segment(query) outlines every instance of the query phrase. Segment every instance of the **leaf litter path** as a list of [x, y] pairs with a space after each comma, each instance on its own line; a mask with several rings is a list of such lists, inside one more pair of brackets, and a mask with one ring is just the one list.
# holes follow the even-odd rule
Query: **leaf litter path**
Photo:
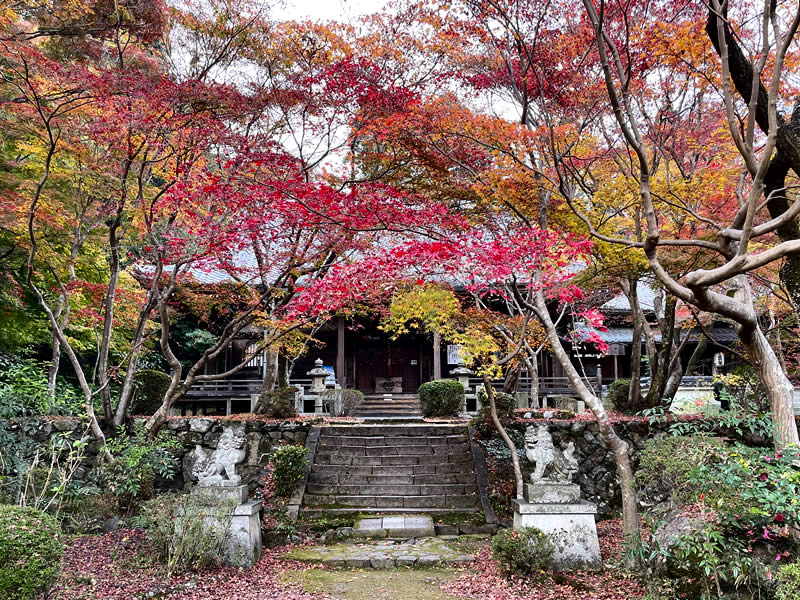
[[85, 536], [74, 539], [69, 545], [63, 561], [62, 574], [56, 587], [49, 596], [50, 600], [359, 600], [450, 600], [454, 598], [477, 600], [637, 600], [645, 594], [643, 588], [614, 567], [620, 561], [622, 533], [618, 520], [598, 523], [599, 538], [606, 568], [599, 572], [574, 573], [565, 578], [558, 576], [535, 583], [505, 579], [490, 555], [488, 541], [478, 547], [474, 564], [446, 569], [412, 569], [404, 567], [387, 570], [352, 571], [314, 568], [283, 558], [286, 547], [268, 551], [252, 569], [225, 568], [169, 578], [146, 561], [147, 551], [142, 530], [120, 530], [101, 536]]

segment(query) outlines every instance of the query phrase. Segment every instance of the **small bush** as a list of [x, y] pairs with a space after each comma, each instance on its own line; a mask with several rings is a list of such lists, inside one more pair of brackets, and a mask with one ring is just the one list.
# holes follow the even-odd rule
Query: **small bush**
[[696, 467], [711, 461], [725, 444], [723, 440], [717, 437], [702, 435], [690, 435], [692, 436], [670, 437], [664, 436], [650, 439], [645, 442], [640, 459], [640, 465], [635, 477], [642, 499], [652, 504], [671, 500], [677, 504], [692, 501], [696, 493], [696, 487], [690, 483], [690, 475]]
[[775, 578], [775, 600], [797, 600], [800, 596], [800, 562], [787, 564], [780, 567]]
[[135, 388], [131, 411], [134, 415], [152, 416], [162, 404], [164, 396], [171, 382], [171, 377], [166, 373], [155, 370], [143, 370], [137, 372], [134, 377], [135, 383]]
[[278, 388], [272, 391], [262, 393], [259, 399], [259, 405], [261, 408], [261, 413], [272, 418], [281, 419], [292, 418], [296, 416], [295, 398], [297, 390], [294, 386], [287, 386]]
[[492, 540], [492, 557], [499, 562], [502, 570], [508, 575], [513, 575], [526, 578], [535, 578], [543, 573], [552, 563], [554, 548], [552, 543], [544, 533], [532, 527], [517, 530], [513, 529], [503, 529]]
[[623, 410], [627, 408], [628, 404], [631, 381], [627, 379], [618, 379], [611, 383], [608, 389], [608, 399], [617, 410]]
[[464, 401], [465, 391], [463, 386], [460, 382], [453, 380], [437, 380], [422, 384], [418, 390], [423, 414], [427, 417], [456, 416], [462, 406]]
[[181, 448], [180, 442], [171, 431], [162, 429], [154, 439], [149, 438], [142, 423], [137, 423], [130, 435], [121, 435], [107, 440], [107, 448], [116, 461], [98, 466], [98, 475], [102, 488], [110, 492], [116, 497], [122, 511], [130, 512], [138, 502], [152, 498], [156, 475], [169, 480], [177, 473], [178, 461], [173, 452]]
[[278, 496], [289, 497], [292, 493], [298, 481], [304, 476], [307, 465], [307, 451], [305, 447], [296, 445], [284, 445], [275, 450], [271, 456], [271, 462], [273, 466], [273, 474], [275, 485], [275, 491]]
[[36, 598], [39, 593], [46, 592], [57, 579], [64, 547], [59, 538], [60, 529], [58, 523], [53, 517], [33, 508], [8, 505], [0, 506], [0, 598], [8, 600], [24, 600]]
[[323, 393], [323, 405], [326, 406], [331, 416], [349, 416], [364, 402], [364, 394], [358, 390], [346, 389], [340, 390], [329, 390]]
[[151, 550], [151, 557], [157, 562], [166, 566], [168, 576], [182, 572], [219, 566], [234, 504], [233, 500], [214, 506], [208, 506], [201, 497], [190, 495], [178, 495], [164, 494], [145, 503], [142, 507], [141, 516], [137, 518], [137, 523], [147, 529], [147, 543]]
[[[498, 416], [502, 422], [513, 419], [515, 415], [516, 403], [516, 398], [511, 394], [495, 391], [495, 405], [497, 410]], [[489, 412], [489, 402], [488, 397], [484, 389], [480, 388], [477, 393], [477, 397], [481, 408], [479, 412], [485, 411], [488, 416]]]
[[[491, 418], [491, 413], [487, 394], [482, 387], [478, 391], [477, 396], [480, 406], [477, 416], [473, 419], [472, 423], [477, 429], [481, 437], [485, 437], [492, 436], [496, 429], [494, 423]], [[515, 418], [516, 399], [513, 395], [501, 392], [495, 391], [495, 404], [499, 420], [505, 426], [509, 425]]]

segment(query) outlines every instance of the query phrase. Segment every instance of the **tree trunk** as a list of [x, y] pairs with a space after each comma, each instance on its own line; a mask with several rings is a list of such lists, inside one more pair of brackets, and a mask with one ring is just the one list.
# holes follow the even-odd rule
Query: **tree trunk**
[[687, 376], [693, 376], [696, 374], [701, 356], [704, 354], [708, 346], [708, 339], [706, 335], [701, 333], [701, 336], [687, 364], [686, 373]]
[[265, 360], [266, 364], [265, 374], [263, 379], [262, 392], [268, 392], [274, 390], [278, 379], [278, 358], [279, 354], [277, 350], [271, 347], [267, 348]]
[[675, 341], [673, 341], [673, 349], [669, 369], [669, 373], [662, 397], [667, 400], [672, 401], [680, 385], [683, 375], [683, 369], [681, 359], [681, 354], [689, 338], [688, 334], [680, 344], [676, 348], [674, 344], [680, 337], [677, 331], [675, 334]]
[[502, 391], [507, 394], [513, 394], [517, 391], [521, 367], [518, 363], [513, 365], [509, 366], [505, 376]]
[[674, 296], [669, 295], [665, 303], [664, 316], [660, 324], [662, 337], [661, 346], [658, 352], [656, 364], [651, 369], [651, 377], [650, 388], [646, 397], [647, 408], [659, 405], [664, 395], [666, 384], [670, 374], [670, 370], [674, 363], [672, 362], [677, 300]]
[[520, 465], [516, 446], [506, 431], [498, 417], [497, 412], [495, 398], [495, 392], [488, 375], [483, 375], [483, 382], [489, 404], [491, 418], [500, 435], [504, 442], [510, 450], [515, 479], [516, 498], [522, 501], [524, 488], [522, 471]]
[[641, 321], [638, 317], [638, 311], [634, 308], [638, 306], [637, 283], [637, 279], [624, 279], [620, 281], [623, 292], [628, 300], [631, 307], [633, 324], [631, 355], [631, 368], [630, 383], [628, 399], [628, 409], [633, 411], [637, 410], [640, 403], [641, 393], [641, 382], [642, 334], [642, 325]]
[[525, 360], [530, 382], [529, 399], [529, 407], [534, 408], [540, 408], [539, 390], [538, 387], [538, 355], [535, 353], [528, 353]]
[[[288, 358], [279, 352], [277, 362], [277, 386], [282, 388], [289, 386], [288, 377]], [[342, 373], [339, 377], [343, 377]]]
[[536, 316], [544, 327], [552, 352], [561, 365], [579, 397], [590, 409], [597, 420], [600, 435], [604, 444], [614, 455], [621, 491], [624, 535], [627, 543], [636, 545], [639, 540], [639, 526], [637, 500], [633, 474], [628, 451], [628, 444], [617, 435], [600, 399], [591, 392], [582, 379], [563, 346], [546, 306], [542, 292], [537, 292], [535, 296]]
[[48, 395], [51, 401], [55, 400], [57, 377], [59, 372], [61, 355], [61, 349], [60, 342], [57, 336], [53, 332], [52, 339], [52, 351], [51, 360], [48, 369]]
[[794, 389], [792, 384], [784, 372], [776, 355], [763, 332], [757, 326], [749, 336], [744, 336], [742, 340], [752, 367], [757, 374], [765, 390], [770, 403], [774, 428], [774, 439], [775, 447], [779, 450], [783, 449], [792, 444], [800, 444], [800, 440], [794, 416], [793, 403]]

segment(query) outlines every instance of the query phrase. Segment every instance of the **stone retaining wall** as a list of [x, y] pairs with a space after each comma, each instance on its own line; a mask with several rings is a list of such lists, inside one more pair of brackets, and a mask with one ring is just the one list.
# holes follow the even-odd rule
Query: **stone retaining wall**
[[[158, 489], [182, 489], [192, 482], [191, 471], [194, 454], [192, 450], [198, 445], [208, 451], [213, 451], [224, 427], [243, 427], [246, 435], [246, 455], [244, 463], [237, 468], [252, 492], [256, 489], [272, 448], [284, 442], [304, 443], [312, 425], [307, 422], [288, 421], [280, 423], [253, 420], [219, 419], [190, 417], [186, 418], [170, 418], [166, 427], [175, 434], [182, 443], [180, 454], [181, 468], [175, 479], [168, 481], [155, 481]], [[599, 436], [597, 424], [591, 421], [552, 420], [548, 422], [554, 443], [563, 449], [570, 441], [574, 442], [579, 466], [578, 482], [581, 488], [583, 498], [597, 504], [599, 515], [610, 516], [620, 510], [620, 496], [613, 453], [606, 449]], [[12, 425], [18, 436], [27, 436], [44, 446], [51, 436], [64, 431], [77, 438], [86, 427], [76, 419], [50, 418], [46, 419], [31, 419]], [[646, 419], [615, 422], [616, 432], [630, 444], [633, 467], [637, 467], [640, 454], [646, 440], [655, 435], [666, 433], [670, 425], [664, 423], [650, 424]], [[98, 453], [97, 441], [88, 445], [86, 465], [79, 474], [79, 479], [87, 475]], [[523, 432], [529, 424], [542, 421], [518, 421], [510, 427]], [[754, 445], [769, 445], [768, 440], [743, 440]], [[530, 472], [530, 466], [523, 460], [523, 468]]]
[[[268, 461], [269, 454], [274, 447], [283, 443], [304, 443], [311, 428], [310, 423], [290, 421], [280, 423], [252, 420], [214, 419], [199, 417], [170, 418], [165, 428], [173, 432], [182, 443], [182, 449], [177, 452], [181, 467], [173, 480], [156, 480], [156, 489], [183, 489], [193, 482], [191, 471], [194, 460], [194, 448], [198, 445], [209, 452], [215, 449], [224, 427], [243, 427], [246, 438], [246, 454], [244, 462], [236, 468], [252, 493], [258, 487], [260, 478]], [[39, 445], [46, 446], [52, 436], [66, 432], [77, 440], [86, 430], [86, 424], [76, 419], [52, 417], [48, 418], [32, 418], [6, 424], [18, 438], [27, 437], [33, 440]], [[76, 474], [79, 480], [87, 477], [96, 460], [99, 450], [99, 444], [93, 440], [87, 447], [83, 468]]]
[[[617, 514], [621, 511], [621, 496], [616, 473], [616, 465], [612, 452], [606, 448], [601, 439], [597, 423], [593, 421], [559, 420], [548, 421], [554, 444], [564, 450], [571, 440], [575, 446], [575, 453], [579, 466], [577, 481], [581, 488], [582, 498], [597, 505], [599, 516], [607, 517]], [[638, 466], [640, 456], [646, 440], [658, 435], [670, 435], [669, 430], [671, 423], [660, 422], [651, 424], [648, 419], [619, 420], [614, 423], [615, 431], [629, 446], [632, 465], [635, 473]], [[717, 431], [713, 434], [736, 439], [749, 445], [762, 446], [769, 446], [771, 441], [745, 432], [742, 436], [737, 431]], [[510, 427], [523, 433], [528, 425], [541, 423], [537, 421], [517, 421]], [[520, 447], [522, 465], [526, 479], [532, 468], [524, 457], [524, 449]]]

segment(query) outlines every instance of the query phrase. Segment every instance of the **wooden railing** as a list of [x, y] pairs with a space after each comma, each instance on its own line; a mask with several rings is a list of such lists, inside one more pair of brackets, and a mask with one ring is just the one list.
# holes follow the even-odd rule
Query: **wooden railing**
[[[568, 377], [540, 377], [538, 380], [538, 391], [540, 396], [570, 395], [574, 395], [575, 391]], [[595, 393], [601, 392], [599, 381], [597, 378], [584, 379], [584, 383]], [[518, 383], [517, 392], [528, 392], [530, 389], [530, 379], [527, 377], [521, 377]], [[483, 380], [479, 378], [470, 378], [469, 382], [470, 388], [474, 389], [477, 386], [483, 385]], [[494, 380], [491, 385], [496, 389], [501, 389], [504, 382], [501, 380]]]
[[221, 379], [223, 380], [201, 382], [194, 385], [186, 392], [186, 399], [193, 399], [204, 398], [213, 399], [238, 398], [248, 398], [252, 394], [257, 394], [261, 391], [262, 381], [258, 379]]

